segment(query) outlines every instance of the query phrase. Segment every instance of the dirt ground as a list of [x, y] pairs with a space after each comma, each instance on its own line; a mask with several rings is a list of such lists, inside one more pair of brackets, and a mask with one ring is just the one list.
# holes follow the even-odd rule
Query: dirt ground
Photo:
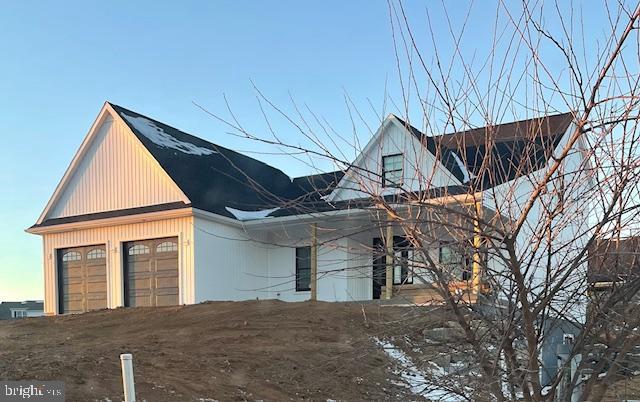
[[[109, 310], [71, 316], [33, 318], [0, 322], [0, 379], [63, 380], [66, 385], [67, 401], [123, 400], [119, 357], [121, 353], [133, 353], [137, 399], [150, 401], [267, 400], [420, 400], [396, 382], [400, 380], [393, 370], [393, 364], [372, 338], [399, 334], [420, 334], [426, 324], [419, 319], [406, 319], [408, 315], [418, 314], [408, 308], [348, 303], [287, 303], [275, 301], [253, 301], [249, 302], [217, 302], [190, 306]], [[424, 310], [417, 317], [425, 317]]]

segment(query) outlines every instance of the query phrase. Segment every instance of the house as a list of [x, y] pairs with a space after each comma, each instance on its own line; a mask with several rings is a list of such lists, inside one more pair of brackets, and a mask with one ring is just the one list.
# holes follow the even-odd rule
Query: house
[[[40, 217], [27, 231], [43, 237], [46, 314], [72, 313], [123, 306], [159, 306], [197, 303], [208, 300], [280, 299], [287, 301], [317, 300], [334, 301], [367, 300], [391, 297], [401, 289], [415, 300], [428, 300], [427, 284], [413, 281], [416, 267], [409, 267], [411, 249], [396, 228], [381, 230], [372, 217], [376, 212], [372, 193], [392, 202], [398, 202], [407, 194], [436, 202], [477, 206], [488, 216], [500, 217], [496, 203], [504, 186], [545, 168], [553, 150], [562, 144], [572, 126], [572, 115], [561, 114], [496, 126], [492, 145], [487, 143], [484, 129], [429, 137], [399, 118], [390, 114], [348, 170], [291, 178], [277, 168], [192, 135], [141, 114], [106, 102]], [[454, 282], [476, 294], [482, 287], [478, 255], [467, 254], [434, 227], [433, 257], [458, 268]], [[488, 173], [479, 174], [486, 158], [492, 159]], [[476, 181], [482, 191], [469, 192], [469, 181]], [[467, 154], [458, 153], [462, 144]], [[533, 145], [534, 152], [523, 152]]]
[[10, 319], [31, 317], [35, 317], [44, 315], [44, 310], [43, 301], [24, 301], [20, 302], [0, 302], [0, 320], [5, 319]]

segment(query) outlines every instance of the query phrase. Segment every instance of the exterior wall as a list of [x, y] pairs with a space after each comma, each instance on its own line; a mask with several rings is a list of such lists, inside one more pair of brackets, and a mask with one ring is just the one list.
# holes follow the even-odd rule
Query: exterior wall
[[[589, 172], [583, 167], [584, 157], [577, 145], [563, 162], [564, 180], [566, 187], [566, 207], [562, 214], [554, 220], [551, 244], [552, 249], [564, 251], [552, 255], [551, 267], [560, 266], [564, 260], [570, 259], [585, 245], [590, 232], [589, 211], [590, 201], [584, 196], [590, 185]], [[531, 278], [536, 283], [545, 283], [548, 274], [547, 269], [547, 254], [543, 251], [548, 245], [543, 243], [537, 252], [531, 247], [540, 236], [540, 230], [545, 218], [544, 206], [550, 204], [549, 196], [542, 195], [534, 204], [524, 223], [516, 244], [518, 254], [526, 261], [531, 261]], [[483, 196], [483, 204], [491, 209], [499, 211], [511, 220], [518, 220], [530, 195], [549, 168], [546, 167], [532, 174], [501, 185], [486, 191]], [[586, 262], [569, 278], [580, 284], [586, 277]], [[568, 139], [566, 134], [558, 146], [556, 153], [564, 147]], [[568, 293], [572, 288], [572, 284], [566, 283]], [[548, 190], [553, 191], [552, 185], [548, 184]], [[568, 133], [572, 132], [574, 126], [570, 126]], [[580, 314], [581, 306], [574, 314]], [[496, 261], [496, 268], [500, 264]]]
[[269, 286], [268, 256], [269, 245], [260, 243], [260, 237], [255, 235], [250, 236], [240, 228], [195, 216], [194, 226], [195, 290], [195, 303], [211, 300], [231, 300], [268, 299], [273, 298]]
[[57, 198], [45, 218], [56, 218], [153, 205], [179, 201], [189, 202], [188, 200], [139, 141], [121, 121], [107, 117], [97, 129], [92, 140], [85, 149], [78, 165]]
[[182, 217], [169, 219], [85, 229], [43, 235], [44, 251], [45, 303], [45, 314], [56, 314], [58, 310], [57, 263], [56, 253], [58, 249], [102, 244], [106, 244], [107, 256], [107, 289], [108, 307], [113, 308], [123, 306], [123, 265], [122, 246], [124, 242], [138, 240], [177, 236], [179, 240], [179, 280], [180, 290], [179, 298], [180, 304], [187, 304], [194, 303], [194, 258], [193, 249], [194, 241], [192, 217]]
[[449, 171], [444, 168], [419, 140], [393, 119], [387, 121], [354, 163], [358, 168], [351, 168], [341, 181], [336, 191], [330, 196], [331, 200], [335, 201], [365, 197], [371, 194], [380, 195], [390, 194], [401, 190], [390, 188], [383, 188], [381, 184], [382, 164], [382, 156], [402, 153], [404, 157], [403, 173], [404, 177], [401, 191], [416, 191], [428, 188], [433, 188], [461, 184]]
[[[295, 291], [295, 248], [310, 245], [310, 238], [306, 232], [284, 241], [266, 230], [250, 234], [240, 228], [202, 218], [196, 217], [194, 230], [195, 246], [195, 301], [220, 300], [277, 299], [291, 302], [309, 300], [311, 291]], [[371, 298], [371, 270], [370, 257], [355, 254], [350, 248], [358, 242], [346, 238], [335, 241], [320, 237], [318, 255], [318, 300], [333, 301], [365, 300]], [[358, 269], [367, 271], [366, 275], [355, 275], [355, 264], [364, 265]]]
[[348, 300], [371, 300], [373, 296], [373, 283], [372, 279], [373, 271], [373, 267], [372, 242], [373, 234], [361, 234], [347, 238], [348, 258], [347, 289], [347, 294]]

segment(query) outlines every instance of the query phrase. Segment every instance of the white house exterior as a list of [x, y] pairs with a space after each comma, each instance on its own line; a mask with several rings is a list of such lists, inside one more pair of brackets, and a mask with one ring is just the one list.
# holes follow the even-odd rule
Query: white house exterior
[[[353, 230], [371, 224], [371, 212], [350, 203], [371, 194], [390, 195], [400, 190], [381, 186], [380, 161], [383, 157], [402, 174], [403, 190], [432, 191], [451, 189], [440, 197], [466, 197], [462, 188], [473, 173], [452, 150], [443, 155], [434, 151], [434, 138], [453, 142], [449, 137], [427, 137], [392, 114], [388, 117], [348, 171], [291, 179], [279, 170], [116, 105], [106, 103], [35, 225], [26, 230], [43, 237], [46, 314], [73, 313], [105, 308], [191, 304], [209, 300], [279, 299], [287, 301], [309, 300], [311, 293], [304, 284], [308, 274], [307, 261], [317, 261], [316, 299], [330, 301], [369, 300], [380, 297], [380, 287], [374, 279], [372, 241], [385, 235], [373, 228], [367, 231]], [[570, 128], [570, 115], [550, 116], [550, 135], [562, 139]], [[498, 183], [481, 197], [486, 208], [495, 211], [505, 197]], [[317, 259], [308, 254], [313, 241], [317, 244]], [[291, 207], [298, 201], [306, 207]]]

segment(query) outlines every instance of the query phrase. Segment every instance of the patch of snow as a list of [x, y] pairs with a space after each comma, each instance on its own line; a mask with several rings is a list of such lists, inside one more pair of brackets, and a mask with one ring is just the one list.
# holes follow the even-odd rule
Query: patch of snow
[[[401, 384], [409, 388], [412, 393], [416, 395], [422, 396], [432, 401], [450, 402], [462, 400], [455, 397], [449, 392], [443, 389], [438, 389], [432, 381], [428, 380], [429, 375], [417, 368], [409, 356], [390, 342], [374, 338], [375, 342], [379, 345], [390, 358], [395, 361], [400, 369], [395, 371], [397, 375], [400, 374], [404, 382]], [[429, 362], [434, 368], [433, 376], [446, 376], [446, 370], [433, 362]]]
[[270, 209], [255, 211], [245, 211], [227, 207], [224, 208], [230, 213], [237, 219], [241, 221], [251, 220], [258, 219], [263, 219], [267, 217], [272, 213], [280, 209], [278, 207]]
[[463, 183], [467, 183], [472, 179], [470, 178], [475, 178], [475, 175], [470, 174], [470, 173], [467, 167], [463, 162], [459, 156], [455, 151], [452, 151], [453, 156], [455, 160], [463, 174]]
[[138, 131], [143, 135], [156, 144], [162, 147], [174, 149], [187, 154], [198, 155], [210, 155], [218, 152], [211, 149], [200, 147], [192, 143], [182, 141], [168, 134], [160, 127], [150, 120], [143, 117], [135, 117], [122, 113], [122, 117], [134, 127]]

